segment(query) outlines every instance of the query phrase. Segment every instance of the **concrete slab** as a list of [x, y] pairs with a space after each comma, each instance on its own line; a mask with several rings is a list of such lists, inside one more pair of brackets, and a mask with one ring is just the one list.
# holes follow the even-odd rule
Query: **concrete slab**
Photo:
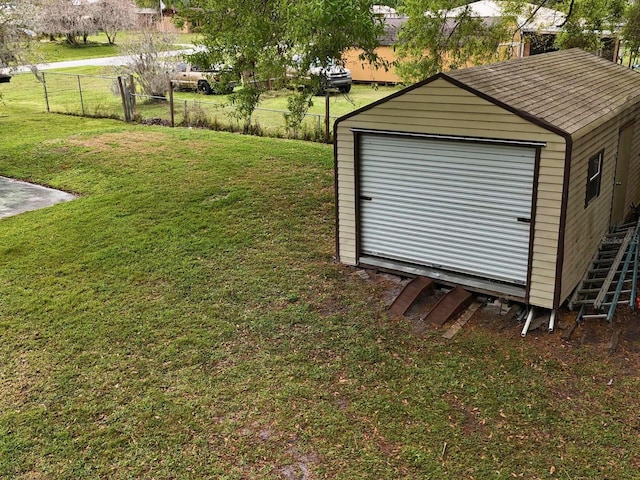
[[77, 197], [68, 193], [57, 190], [4, 177], [0, 177], [0, 218], [16, 215], [27, 211], [31, 211], [43, 208], [59, 203], [71, 200]]

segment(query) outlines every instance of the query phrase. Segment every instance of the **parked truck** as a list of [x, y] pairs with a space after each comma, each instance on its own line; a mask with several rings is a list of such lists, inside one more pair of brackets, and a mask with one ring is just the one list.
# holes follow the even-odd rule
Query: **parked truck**
[[233, 72], [228, 67], [222, 66], [217, 66], [211, 69], [202, 69], [198, 66], [183, 62], [178, 64], [174, 70], [170, 72], [170, 77], [172, 85], [175, 89], [194, 90], [204, 94], [227, 94], [232, 93], [236, 84], [233, 78]]

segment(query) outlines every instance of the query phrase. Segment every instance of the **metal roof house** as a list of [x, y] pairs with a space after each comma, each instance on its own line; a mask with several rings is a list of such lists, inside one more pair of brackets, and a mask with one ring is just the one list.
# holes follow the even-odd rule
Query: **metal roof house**
[[640, 201], [640, 74], [580, 50], [572, 49], [439, 74], [338, 119], [335, 124], [335, 155], [337, 222], [336, 254], [341, 263], [421, 275], [550, 309], [560, 306], [580, 282], [604, 234], [628, 214], [632, 204]]

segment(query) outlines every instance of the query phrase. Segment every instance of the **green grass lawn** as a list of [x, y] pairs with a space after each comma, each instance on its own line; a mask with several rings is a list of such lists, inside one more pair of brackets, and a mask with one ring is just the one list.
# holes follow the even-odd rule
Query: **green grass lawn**
[[[80, 38], [78, 45], [71, 45], [64, 39], [57, 39], [53, 41], [45, 40], [38, 41], [34, 46], [35, 50], [40, 58], [39, 62], [43, 61], [47, 63], [94, 58], [114, 56], [121, 55], [119, 45], [126, 41], [133, 33], [127, 32], [121, 32], [116, 35], [116, 41], [115, 45], [109, 44], [106, 35], [99, 33], [88, 36], [86, 45]], [[182, 45], [191, 44], [195, 38], [195, 34], [175, 34], [176, 48], [182, 48]]]
[[87, 44], [81, 43], [74, 45], [70, 45], [63, 40], [55, 41], [41, 41], [37, 43], [36, 49], [39, 54], [46, 63], [94, 58], [115, 56], [119, 55], [117, 46], [108, 44], [105, 37], [104, 42], [96, 41], [96, 39], [90, 39]]
[[42, 109], [17, 101], [14, 91], [0, 107], [0, 173], [77, 193], [78, 200], [0, 220], [0, 478], [94, 479], [274, 479], [559, 478], [636, 478], [640, 462], [637, 348], [610, 357], [601, 344], [564, 344], [558, 335], [521, 339], [517, 325], [502, 333], [475, 320], [451, 341], [444, 341], [436, 330], [417, 337], [409, 323], [385, 318], [384, 282], [369, 281], [333, 261], [334, 225], [332, 146], [198, 130], [135, 126], [113, 121], [41, 113]]

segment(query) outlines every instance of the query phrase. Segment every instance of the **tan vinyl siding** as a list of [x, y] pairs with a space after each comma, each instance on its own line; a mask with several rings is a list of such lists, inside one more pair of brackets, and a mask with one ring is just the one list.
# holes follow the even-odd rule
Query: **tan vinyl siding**
[[531, 276], [530, 304], [551, 309], [553, 303], [558, 235], [560, 220], [565, 151], [565, 142], [562, 137], [524, 119], [443, 79], [437, 79], [432, 82], [422, 86], [342, 121], [338, 125], [337, 137], [339, 237], [339, 253], [341, 262], [354, 265], [356, 261], [355, 215], [356, 201], [355, 195], [354, 156], [355, 148], [352, 128], [432, 134], [478, 137], [483, 138], [547, 142], [541, 150], [538, 199], [533, 242], [533, 262]]
[[[637, 116], [637, 110], [633, 108], [613, 118], [584, 135], [574, 143], [572, 158], [566, 218], [564, 250], [564, 262], [562, 276], [561, 301], [566, 300], [583, 276], [603, 236], [607, 231], [609, 226], [617, 155], [619, 129]], [[603, 168], [599, 196], [591, 201], [585, 209], [587, 170], [589, 158], [597, 153], [604, 148]], [[640, 146], [637, 135], [635, 134], [629, 166], [629, 183], [627, 187], [627, 206], [633, 201], [638, 201], [638, 179]]]

